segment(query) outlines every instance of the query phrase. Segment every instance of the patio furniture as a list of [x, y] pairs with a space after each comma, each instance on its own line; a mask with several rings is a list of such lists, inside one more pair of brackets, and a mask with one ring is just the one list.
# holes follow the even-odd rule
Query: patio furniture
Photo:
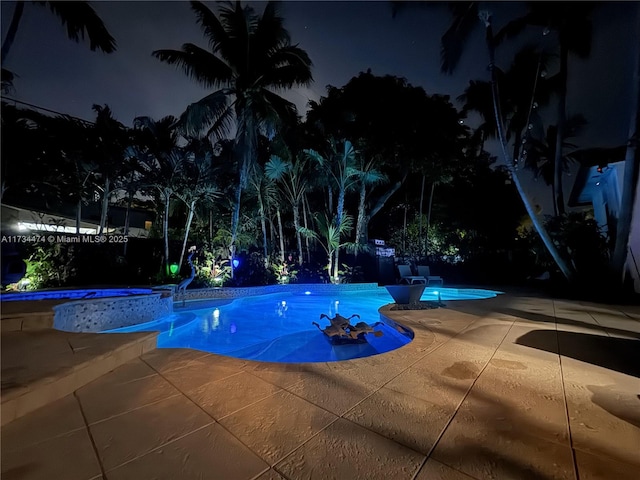
[[417, 268], [418, 270], [418, 275], [426, 279], [426, 285], [429, 286], [436, 285], [442, 287], [443, 285], [443, 278], [439, 276], [435, 276], [430, 274], [430, 267], [428, 266], [419, 265]]
[[410, 265], [398, 265], [398, 271], [400, 275], [400, 283], [409, 285], [420, 284], [427, 285], [427, 280], [424, 276], [418, 275], [413, 275]]

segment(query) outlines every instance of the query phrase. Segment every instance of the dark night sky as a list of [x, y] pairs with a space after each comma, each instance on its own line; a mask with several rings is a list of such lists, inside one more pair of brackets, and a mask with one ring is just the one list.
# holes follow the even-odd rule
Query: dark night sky
[[[14, 98], [93, 121], [92, 104], [108, 104], [121, 122], [130, 126], [135, 116], [146, 115], [156, 119], [168, 114], [179, 115], [187, 105], [203, 97], [207, 92], [180, 71], [150, 56], [154, 49], [177, 48], [187, 41], [206, 46], [188, 2], [125, 1], [121, 2], [92, 2], [93, 6], [117, 41], [118, 51], [109, 55], [90, 51], [87, 45], [69, 41], [61, 25], [48, 9], [28, 3], [16, 40], [5, 66], [17, 74]], [[314, 64], [313, 73], [315, 81], [311, 87], [291, 92], [286, 95], [303, 113], [309, 99], [316, 100], [325, 93], [327, 84], [342, 86], [361, 71], [371, 68], [375, 75], [391, 74], [405, 77], [411, 84], [423, 86], [428, 93], [448, 94], [454, 99], [462, 92], [470, 79], [488, 79], [486, 50], [481, 29], [473, 37], [455, 75], [449, 76], [440, 73], [440, 38], [451, 21], [445, 5], [432, 3], [430, 8], [408, 9], [392, 19], [390, 1], [333, 2], [289, 1], [282, 4], [281, 12], [293, 40], [308, 52]], [[599, 7], [594, 17], [594, 33], [591, 57], [587, 60], [570, 59], [569, 113], [584, 113], [590, 124], [579, 142], [581, 146], [610, 146], [625, 143], [631, 106], [626, 102], [631, 90], [634, 43], [639, 37], [634, 28], [636, 2], [611, 2]], [[524, 11], [523, 3], [499, 2], [489, 5], [495, 13], [495, 28]], [[15, 3], [2, 0], [2, 37], [4, 37]], [[500, 52], [498, 63], [506, 68], [514, 47]], [[532, 31], [531, 37], [536, 41], [543, 36]], [[254, 1], [257, 11], [264, 5]], [[215, 2], [207, 3], [215, 10]]]

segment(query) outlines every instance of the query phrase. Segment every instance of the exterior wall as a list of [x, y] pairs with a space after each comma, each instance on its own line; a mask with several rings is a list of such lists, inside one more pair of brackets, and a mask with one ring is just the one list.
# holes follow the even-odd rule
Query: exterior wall
[[71, 332], [97, 332], [152, 321], [173, 311], [173, 298], [169, 295], [158, 293], [128, 297], [114, 297], [102, 299], [89, 299], [65, 303], [54, 307], [54, 318], [53, 327], [59, 330]]
[[235, 288], [220, 288], [220, 287], [201, 289], [187, 290], [178, 293], [174, 293], [174, 299], [176, 302], [193, 300], [216, 299], [230, 299], [256, 295], [261, 295], [286, 291], [286, 292], [303, 293], [307, 291], [318, 294], [336, 293], [347, 291], [361, 291], [374, 289], [379, 287], [377, 283], [357, 283], [353, 284], [300, 284], [278, 285], [271, 285], [259, 287]]
[[640, 189], [640, 185], [636, 185], [636, 193], [634, 203], [629, 241], [629, 248], [627, 258], [626, 267], [633, 280], [635, 293], [640, 293]]

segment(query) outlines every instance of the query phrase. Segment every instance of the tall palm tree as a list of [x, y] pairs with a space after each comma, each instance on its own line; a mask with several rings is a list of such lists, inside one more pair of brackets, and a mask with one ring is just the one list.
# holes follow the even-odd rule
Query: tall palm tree
[[496, 127], [505, 164], [521, 199], [536, 231], [540, 236], [544, 244], [560, 270], [567, 280], [572, 280], [573, 272], [566, 260], [562, 258], [558, 250], [528, 197], [518, 176], [515, 166], [515, 160], [509, 151], [507, 136], [502, 109], [501, 98], [498, 86], [498, 71], [495, 60], [496, 43], [491, 22], [491, 14], [487, 11], [480, 11], [478, 2], [458, 2], [450, 4], [454, 18], [452, 24], [442, 37], [442, 70], [451, 74], [457, 65], [465, 43], [473, 29], [480, 25], [477, 19], [480, 19], [485, 28], [486, 40], [489, 56], [489, 66], [491, 77], [491, 87]]
[[311, 62], [306, 52], [297, 46], [293, 45], [273, 2], [267, 2], [262, 16], [256, 15], [252, 6], [242, 6], [240, 2], [222, 4], [218, 16], [202, 3], [193, 1], [191, 6], [209, 42], [210, 52], [189, 42], [184, 44], [181, 50], [158, 50], [153, 52], [154, 56], [164, 62], [181, 67], [184, 72], [205, 87], [220, 88], [188, 107], [181, 117], [181, 122], [186, 131], [193, 134], [205, 131], [209, 135], [219, 136], [229, 133], [235, 126], [235, 136], [238, 156], [240, 161], [235, 207], [232, 215], [230, 257], [235, 255], [242, 191], [246, 187], [252, 164], [255, 160], [255, 153], [258, 131], [272, 129], [283, 122], [292, 121], [297, 117], [295, 105], [279, 96], [276, 92], [312, 83]]
[[[258, 209], [260, 217], [261, 228], [262, 234], [263, 252], [265, 267], [269, 267], [269, 251], [267, 237], [267, 215], [270, 210], [277, 202], [277, 189], [275, 181], [267, 176], [260, 165], [256, 164], [252, 170], [249, 182], [255, 192], [258, 203]], [[281, 248], [281, 253], [282, 259], [284, 254], [284, 248]]]
[[184, 151], [179, 145], [179, 136], [175, 128], [176, 120], [173, 116], [168, 116], [156, 121], [148, 117], [137, 117], [134, 121], [134, 127], [138, 133], [137, 149], [145, 184], [156, 192], [163, 211], [162, 220], [162, 228], [164, 240], [164, 246], [163, 265], [165, 273], [169, 275], [169, 217], [171, 200], [180, 188], [180, 179], [187, 157]]
[[205, 140], [192, 139], [190, 143], [186, 148], [187, 152], [187, 159], [184, 163], [179, 181], [180, 186], [176, 192], [176, 196], [184, 203], [187, 208], [187, 219], [185, 225], [185, 229], [181, 251], [178, 265], [182, 266], [192, 222], [196, 211], [197, 204], [204, 201], [210, 201], [220, 196], [220, 193], [212, 178], [211, 152], [209, 142]]
[[[107, 54], [116, 51], [116, 43], [97, 14], [87, 1], [34, 1], [30, 4], [41, 6], [47, 6], [59, 19], [66, 27], [68, 38], [77, 42], [84, 39], [86, 35], [89, 39], [91, 51], [100, 50]], [[4, 66], [11, 48], [14, 42], [19, 25], [24, 13], [26, 1], [16, 1], [11, 22], [3, 40], [0, 56], [2, 66]], [[3, 70], [3, 79], [6, 74]]]
[[[566, 136], [565, 131], [567, 119], [566, 110], [568, 67], [568, 57], [570, 52], [581, 58], [589, 57], [591, 47], [592, 31], [591, 21], [589, 17], [594, 7], [594, 3], [586, 2], [528, 2], [528, 12], [522, 17], [509, 22], [496, 36], [496, 42], [500, 42], [502, 38], [515, 36], [524, 30], [526, 26], [542, 27], [547, 35], [551, 30], [556, 32], [559, 51], [558, 99], [556, 145], [561, 145]], [[562, 147], [555, 150], [554, 163], [554, 199], [556, 211], [561, 215], [565, 212], [564, 192], [562, 186], [563, 158]]]
[[367, 245], [368, 241], [366, 204], [367, 190], [368, 188], [387, 182], [389, 178], [377, 169], [379, 159], [376, 157], [366, 160], [363, 155], [358, 155], [357, 165], [358, 189], [358, 212], [355, 231], [355, 243], [362, 248]]
[[298, 251], [298, 263], [300, 266], [303, 262], [302, 240], [300, 230], [300, 208], [308, 185], [306, 172], [307, 168], [306, 156], [299, 154], [292, 159], [287, 161], [273, 154], [265, 167], [265, 173], [268, 178], [279, 183], [282, 192], [287, 200], [291, 205], [293, 212], [294, 227], [296, 232], [296, 239]]
[[125, 166], [130, 138], [127, 128], [113, 117], [111, 109], [107, 106], [93, 105], [93, 109], [96, 113], [96, 120], [93, 128], [95, 137], [95, 148], [92, 156], [96, 160], [97, 166], [96, 171], [102, 181], [101, 208], [101, 215], [99, 232], [101, 236], [106, 228], [110, 196], [116, 188], [117, 182], [120, 178]]
[[[358, 171], [356, 167], [356, 152], [353, 146], [349, 140], [344, 140], [337, 143], [334, 138], [330, 138], [327, 159], [313, 149], [304, 150], [306, 154], [326, 171], [330, 173], [330, 178], [333, 183], [338, 195], [337, 199], [335, 216], [333, 218], [335, 225], [335, 231], [340, 232], [345, 231], [341, 227], [342, 222], [345, 215], [344, 204], [346, 193], [357, 185], [358, 179]], [[333, 263], [334, 273], [329, 272], [336, 280], [338, 276], [340, 244], [335, 250], [335, 259]]]

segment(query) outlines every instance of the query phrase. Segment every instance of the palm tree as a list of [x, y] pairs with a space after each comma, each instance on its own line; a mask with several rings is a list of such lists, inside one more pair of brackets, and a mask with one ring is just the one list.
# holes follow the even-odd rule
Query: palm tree
[[379, 157], [374, 157], [366, 161], [363, 155], [358, 155], [358, 163], [357, 167], [359, 201], [358, 202], [358, 212], [355, 233], [355, 242], [360, 248], [364, 248], [368, 244], [367, 221], [366, 206], [367, 188], [381, 184], [388, 181], [388, 177], [377, 169]]
[[163, 265], [165, 273], [169, 274], [169, 220], [170, 204], [173, 197], [180, 188], [180, 179], [184, 165], [187, 158], [183, 149], [178, 146], [179, 137], [175, 128], [176, 120], [173, 116], [167, 116], [156, 122], [148, 117], [137, 117], [134, 121], [134, 128], [138, 130], [138, 154], [145, 184], [157, 192], [159, 200], [163, 208], [162, 227], [164, 242], [164, 248]]
[[482, 21], [486, 32], [486, 41], [489, 54], [489, 67], [491, 75], [491, 87], [493, 102], [493, 107], [498, 136], [505, 163], [511, 178], [521, 198], [534, 227], [540, 236], [545, 246], [566, 279], [570, 281], [573, 277], [573, 272], [566, 261], [561, 256], [527, 195], [519, 178], [515, 166], [515, 160], [509, 152], [508, 143], [502, 108], [501, 98], [498, 87], [498, 71], [495, 61], [496, 42], [494, 38], [490, 12], [485, 11], [479, 12], [478, 2], [457, 2], [450, 5], [454, 15], [453, 23], [442, 37], [442, 70], [450, 74], [456, 67], [463, 49], [464, 44], [470, 33], [478, 24], [478, 17]]
[[[341, 226], [344, 215], [344, 203], [346, 192], [355, 187], [358, 181], [358, 171], [356, 167], [356, 152], [353, 146], [349, 140], [344, 140], [340, 142], [336, 142], [333, 138], [329, 138], [329, 154], [327, 159], [313, 149], [305, 150], [305, 153], [319, 165], [324, 170], [329, 173], [331, 180], [337, 190], [338, 195], [334, 220], [335, 224], [335, 230], [338, 232], [344, 231]], [[339, 252], [340, 250], [339, 245], [335, 250], [335, 260], [333, 264], [333, 278], [338, 279], [339, 259]]]
[[[277, 202], [277, 193], [275, 181], [267, 176], [261, 166], [256, 164], [251, 172], [249, 182], [255, 192], [258, 202], [258, 207], [260, 218], [261, 228], [262, 234], [263, 252], [265, 267], [269, 267], [269, 253], [267, 237], [267, 213], [270, 207]], [[284, 255], [284, 249], [282, 248], [282, 256]]]
[[[557, 32], [560, 64], [558, 78], [558, 109], [557, 118], [556, 145], [561, 145], [566, 136], [565, 131], [567, 119], [566, 114], [567, 83], [568, 71], [568, 57], [570, 52], [581, 58], [587, 58], [590, 53], [592, 34], [592, 28], [589, 16], [594, 7], [594, 3], [584, 2], [528, 2], [529, 10], [527, 14], [510, 22], [495, 36], [498, 43], [505, 37], [512, 37], [523, 31], [526, 26], [534, 26], [543, 28], [545, 35], [552, 31]], [[554, 198], [556, 211], [561, 215], [565, 212], [564, 194], [562, 186], [563, 158], [562, 147], [555, 150], [554, 163]]]
[[97, 115], [94, 127], [95, 143], [94, 158], [97, 164], [96, 171], [102, 182], [100, 227], [98, 233], [102, 235], [106, 227], [110, 196], [114, 190], [123, 171], [128, 153], [129, 134], [125, 126], [114, 118], [111, 109], [107, 106], [93, 105], [93, 109]]
[[339, 274], [338, 267], [335, 263], [339, 257], [335, 254], [342, 247], [349, 245], [346, 243], [342, 243], [341, 238], [350, 233], [352, 226], [352, 217], [349, 215], [344, 215], [339, 226], [338, 225], [335, 216], [331, 221], [326, 214], [322, 215], [315, 214], [314, 219], [318, 231], [314, 231], [300, 226], [300, 231], [304, 236], [318, 241], [326, 252], [327, 256], [327, 272], [333, 283], [339, 283]]
[[235, 127], [235, 135], [239, 165], [239, 174], [234, 211], [232, 215], [230, 257], [235, 255], [242, 191], [246, 186], [255, 154], [258, 131], [270, 130], [284, 122], [296, 119], [296, 106], [274, 92], [312, 83], [311, 62], [306, 52], [297, 46], [293, 45], [273, 2], [268, 2], [261, 17], [256, 15], [252, 7], [242, 6], [240, 2], [223, 4], [217, 16], [202, 3], [193, 1], [191, 5], [205, 34], [209, 40], [210, 52], [189, 42], [184, 44], [181, 50], [158, 50], [153, 52], [154, 56], [164, 62], [181, 67], [185, 73], [206, 87], [221, 88], [188, 107], [181, 117], [181, 124], [186, 131], [193, 134], [206, 131], [208, 135], [220, 136], [229, 132]]
[[[104, 24], [87, 1], [32, 1], [32, 5], [48, 6], [52, 13], [58, 17], [67, 30], [68, 38], [77, 42], [85, 38], [85, 34], [89, 39], [91, 51], [100, 50], [107, 54], [116, 51], [116, 42], [107, 30]], [[2, 44], [0, 56], [2, 66], [5, 65], [10, 50], [14, 42], [18, 28], [24, 12], [26, 1], [16, 1], [11, 21]], [[1, 74], [5, 79], [5, 70]]]
[[308, 186], [306, 173], [307, 167], [306, 158], [300, 154], [291, 160], [287, 161], [273, 154], [265, 167], [265, 173], [268, 178], [279, 183], [282, 192], [287, 200], [292, 205], [294, 223], [298, 252], [298, 263], [300, 266], [303, 262], [302, 242], [300, 230], [300, 208]]
[[196, 209], [197, 204], [200, 202], [217, 198], [220, 194], [216, 186], [212, 181], [212, 172], [210, 144], [205, 140], [192, 140], [190, 145], [186, 147], [188, 158], [184, 163], [179, 181], [180, 186], [175, 194], [185, 205], [188, 211], [181, 251], [178, 265], [182, 266], [192, 222]]

